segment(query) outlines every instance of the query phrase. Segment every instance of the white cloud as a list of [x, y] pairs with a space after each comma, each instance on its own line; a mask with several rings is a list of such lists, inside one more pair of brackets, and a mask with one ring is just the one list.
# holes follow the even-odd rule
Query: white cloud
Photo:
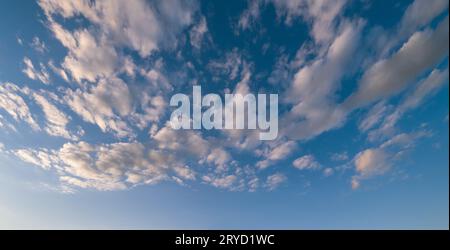
[[17, 121], [21, 120], [26, 122], [35, 130], [40, 130], [39, 126], [32, 116], [29, 108], [22, 96], [19, 94], [23, 94], [22, 89], [16, 85], [11, 83], [2, 83], [0, 86], [0, 108], [3, 109]]
[[405, 35], [418, 29], [429, 23], [440, 14], [444, 12], [448, 7], [448, 0], [436, 0], [432, 1], [424, 0], [415, 0], [407, 9], [404, 14], [401, 21], [399, 31], [400, 35]]
[[248, 5], [248, 7], [241, 15], [238, 22], [238, 26], [243, 30], [247, 30], [253, 26], [258, 19], [259, 19], [262, 5], [264, 3], [263, 1], [255, 0], [250, 0], [252, 1], [247, 1]]
[[239, 75], [241, 69], [242, 69], [244, 61], [240, 53], [236, 47], [234, 49], [226, 53], [224, 57], [217, 60], [211, 60], [207, 66], [211, 72], [213, 74], [217, 77], [224, 76], [231, 80], [235, 80]]
[[336, 161], [344, 161], [348, 160], [349, 157], [347, 152], [342, 152], [340, 153], [333, 153], [331, 156], [331, 160]]
[[[261, 187], [273, 190], [287, 180], [286, 175], [280, 172], [271, 175], [264, 179], [258, 177], [259, 170], [286, 159], [297, 150], [299, 143], [342, 125], [351, 111], [371, 102], [379, 101], [358, 124], [360, 131], [372, 133], [381, 127], [395, 124], [405, 112], [420, 105], [424, 99], [448, 81], [448, 69], [436, 69], [401, 99], [398, 107], [390, 106], [387, 98], [403, 90], [420, 75], [439, 62], [439, 57], [448, 54], [448, 30], [448, 17], [434, 30], [430, 27], [424, 28], [448, 6], [448, 2], [438, 0], [419, 13], [420, 9], [427, 5], [426, 1], [417, 0], [407, 10], [401, 22], [391, 33], [387, 32], [376, 44], [385, 48], [386, 52], [370, 51], [370, 58], [359, 66], [360, 38], [365, 26], [364, 20], [353, 17], [349, 19], [341, 14], [345, 9], [347, 1], [342, 0], [332, 3], [322, 0], [251, 1], [240, 17], [238, 27], [245, 31], [256, 25], [267, 2], [273, 4], [279, 19], [289, 26], [300, 17], [310, 28], [310, 39], [304, 42], [294, 59], [284, 48], [263, 41], [272, 52], [281, 54], [272, 72], [251, 72], [259, 68], [250, 61], [249, 51], [234, 48], [226, 52], [218, 51], [219, 59], [200, 60], [185, 66], [178, 72], [171, 72], [172, 61], [157, 53], [165, 49], [184, 48], [186, 41], [198, 50], [211, 38], [205, 16], [197, 14], [198, 6], [195, 1], [129, 1], [113, 0], [109, 2], [85, 0], [62, 1], [40, 0], [39, 4], [45, 13], [48, 27], [56, 38], [68, 51], [61, 61], [49, 61], [47, 65], [53, 72], [67, 82], [74, 80], [78, 84], [57, 88], [58, 93], [65, 93], [61, 98], [49, 92], [23, 89], [11, 84], [0, 84], [0, 108], [16, 120], [25, 121], [36, 129], [40, 129], [29, 107], [40, 107], [44, 116], [39, 122], [47, 133], [69, 139], [79, 139], [67, 128], [72, 119], [62, 111], [65, 104], [86, 122], [94, 124], [104, 132], [112, 132], [119, 139], [128, 142], [68, 142], [58, 150], [26, 148], [8, 151], [25, 161], [55, 171], [64, 186], [112, 190], [165, 181], [174, 181], [183, 185], [188, 182], [198, 180], [218, 188], [254, 191]], [[277, 88], [283, 96], [281, 105], [288, 108], [281, 119], [279, 140], [266, 143], [259, 141], [256, 131], [244, 131], [232, 130], [217, 134], [203, 134], [198, 131], [174, 131], [164, 123], [167, 95], [181, 87], [178, 82], [200, 83], [209, 72], [214, 81], [225, 81], [224, 92], [245, 94], [254, 91], [268, 91], [258, 83], [269, 75], [270, 88]], [[415, 136], [400, 134], [377, 147], [372, 146], [354, 157], [355, 173], [351, 181], [354, 188], [360, 187], [362, 181], [388, 172], [392, 167], [392, 162], [406, 150], [413, 147]], [[300, 170], [318, 170], [326, 177], [341, 169], [322, 166], [312, 155], [304, 155], [291, 163]], [[358, 91], [342, 105], [341, 87], [348, 75], [358, 73], [361, 65], [364, 72]], [[34, 65], [26, 56], [24, 73], [31, 78], [49, 84], [49, 76], [43, 63]], [[36, 36], [32, 45], [37, 51], [44, 52], [49, 48]], [[256, 157], [255, 162], [242, 166], [239, 157], [249, 155]], [[330, 155], [334, 161], [348, 161], [347, 152]], [[176, 49], [174, 67], [183, 60], [184, 52]], [[9, 122], [0, 115], [0, 128], [10, 127]], [[138, 142], [142, 134], [151, 136], [145, 143]], [[194, 68], [203, 63], [210, 72]], [[389, 56], [401, 42], [405, 42], [401, 49]], [[406, 76], [397, 76], [399, 72], [407, 72]]]
[[[417, 107], [422, 103], [424, 99], [436, 92], [439, 88], [448, 82], [448, 69], [441, 70], [435, 69], [426, 77], [417, 83], [417, 86], [412, 91], [408, 92], [398, 106], [389, 113], [384, 112], [384, 113], [371, 118], [376, 119], [376, 124], [380, 123], [379, 127], [374, 129], [369, 132], [369, 140], [373, 141], [385, 138], [395, 133], [395, 126], [405, 113]], [[375, 106], [375, 108], [380, 105], [384, 110], [388, 110], [384, 103], [380, 103]]]
[[335, 97], [335, 93], [339, 88], [341, 80], [347, 68], [346, 67], [354, 56], [358, 43], [363, 23], [359, 22], [352, 23], [346, 23], [332, 43], [324, 57], [318, 57], [309, 64], [304, 66], [295, 74], [293, 82], [286, 92], [288, 101], [294, 105], [290, 112], [280, 119], [283, 135], [296, 140], [309, 139], [323, 132], [339, 126], [345, 120], [346, 112], [336, 102]]
[[334, 173], [334, 169], [330, 168], [325, 168], [323, 171], [324, 176], [328, 177], [329, 176], [333, 175]]
[[274, 190], [287, 180], [287, 177], [283, 174], [279, 173], [275, 173], [275, 174], [268, 176], [265, 183], [265, 187], [269, 190]]
[[212, 140], [204, 139], [200, 133], [190, 130], [187, 131], [173, 130], [168, 123], [166, 126], [157, 131], [152, 137], [157, 143], [157, 147], [162, 150], [167, 150], [177, 159], [184, 161], [191, 159], [195, 160], [199, 163], [202, 164], [206, 163], [213, 164], [217, 167], [217, 171], [225, 171], [228, 163], [232, 160], [230, 154], [222, 147], [220, 143], [215, 142]]
[[390, 163], [387, 160], [387, 154], [383, 150], [376, 148], [371, 149], [367, 149], [359, 153], [355, 158], [355, 165], [357, 173], [363, 178], [367, 178], [368, 177], [385, 173], [390, 167]]
[[200, 21], [194, 26], [192, 28], [189, 33], [190, 40], [191, 46], [195, 48], [200, 49], [203, 41], [205, 37], [205, 35], [207, 35], [208, 30], [207, 23], [205, 17], [201, 16]]
[[321, 168], [321, 166], [315, 159], [313, 155], [306, 155], [301, 157], [300, 157], [293, 161], [292, 165], [296, 168], [300, 170], [316, 170]]
[[438, 90], [442, 86], [448, 82], [449, 74], [448, 68], [442, 70], [436, 69], [431, 72], [427, 77], [419, 82], [417, 88], [409, 95], [407, 97], [403, 102], [398, 108], [404, 112], [411, 109], [418, 107], [426, 97], [432, 94]]
[[233, 186], [232, 185], [236, 182], [237, 178], [235, 175], [228, 175], [223, 177], [219, 177], [203, 176], [203, 178], [202, 178], [204, 182], [209, 183], [213, 186], [220, 188], [229, 189]]
[[64, 98], [67, 103], [72, 110], [83, 118], [87, 122], [95, 124], [104, 132], [113, 131], [117, 136], [122, 137], [132, 136], [132, 132], [125, 121], [120, 117], [124, 117], [130, 114], [132, 110], [132, 97], [126, 84], [120, 78], [109, 78], [107, 79], [102, 79], [94, 86], [85, 91], [78, 89], [74, 91], [68, 89]]
[[389, 105], [387, 105], [385, 101], [380, 101], [371, 108], [367, 114], [363, 118], [358, 125], [359, 130], [364, 132], [367, 131], [380, 123], [382, 118], [383, 118], [390, 109], [392, 107]]
[[404, 45], [393, 55], [389, 58], [378, 61], [365, 72], [360, 82], [358, 91], [351, 95], [345, 102], [344, 106], [350, 109], [356, 108], [367, 104], [382, 98], [389, 97], [398, 93], [414, 81], [417, 76], [424, 71], [439, 63], [448, 52], [449, 36], [448, 15], [438, 26], [435, 30], [427, 29], [414, 33]]
[[387, 172], [391, 170], [395, 161], [400, 159], [406, 150], [413, 148], [417, 139], [429, 135], [429, 133], [425, 131], [420, 131], [416, 133], [406, 134], [405, 133], [399, 134], [377, 147], [367, 149], [360, 152], [355, 156], [353, 161], [355, 166], [355, 171], [356, 173], [352, 178], [351, 184], [353, 189], [358, 189], [361, 185], [361, 181], [369, 179], [377, 176], [386, 174]]
[[[7, 83], [0, 87], [0, 108], [2, 108], [17, 121], [21, 120], [26, 122], [35, 130], [40, 130], [41, 128], [31, 114], [29, 107], [24, 98], [25, 97], [30, 101], [34, 101], [42, 109], [46, 122], [45, 126], [43, 127], [44, 131], [53, 136], [60, 136], [69, 139], [76, 140], [78, 137], [73, 133], [69, 131], [66, 127], [70, 120], [71, 119], [43, 95], [48, 95], [51, 99], [58, 98], [54, 93], [42, 91], [35, 91], [28, 88], [27, 87], [21, 88], [11, 83]], [[15, 127], [11, 124], [5, 122], [5, 126], [15, 131], [16, 131]]]
[[177, 166], [173, 168], [175, 169], [174, 170], [178, 176], [184, 179], [189, 180], [195, 180], [196, 178], [196, 174], [192, 169], [187, 166], [182, 167], [178, 166]]
[[266, 168], [273, 164], [277, 161], [285, 159], [288, 156], [295, 150], [297, 149], [297, 144], [293, 141], [287, 141], [282, 143], [273, 145], [273, 146], [268, 148], [262, 153], [265, 158], [264, 160], [257, 162], [257, 166], [262, 169]]
[[249, 192], [254, 192], [258, 189], [260, 185], [259, 182], [259, 178], [255, 177], [251, 179], [248, 182]]
[[283, 159], [294, 151], [297, 147], [295, 142], [293, 141], [288, 141], [272, 149], [268, 155], [267, 159], [268, 158], [270, 160], [279, 160]]
[[66, 115], [54, 105], [48, 101], [45, 97], [37, 93], [33, 93], [32, 95], [37, 104], [41, 107], [44, 113], [47, 122], [45, 130], [48, 134], [55, 136], [61, 136], [65, 138], [70, 139], [76, 140], [78, 137], [71, 133], [66, 127], [69, 122], [69, 117]]
[[22, 72], [26, 74], [29, 78], [34, 80], [38, 80], [45, 84], [49, 84], [50, 82], [50, 77], [46, 68], [41, 62], [40, 67], [40, 71], [36, 70], [32, 62], [29, 58], [25, 57], [23, 61], [26, 67], [24, 68]]
[[386, 173], [391, 167], [391, 163], [389, 160], [390, 155], [383, 150], [378, 148], [370, 148], [372, 149], [367, 149], [357, 154], [354, 161], [357, 174], [352, 177], [352, 188], [355, 189], [359, 188], [361, 184], [360, 185], [361, 180], [367, 179], [372, 177]]
[[51, 59], [48, 63], [48, 65], [53, 72], [67, 82], [69, 81], [69, 78], [66, 72], [61, 68], [55, 65], [53, 61]]
[[179, 1], [171, 0], [151, 3], [141, 0], [129, 2], [118, 0], [114, 0], [109, 2], [99, 1], [94, 2], [84, 0], [76, 1], [41, 0], [39, 4], [46, 14], [49, 20], [53, 21], [53, 16], [60, 15], [66, 18], [71, 18], [81, 15], [85, 17], [99, 29], [102, 34], [108, 36], [107, 40], [111, 41], [116, 45], [128, 47], [137, 51], [142, 57], [146, 57], [161, 46], [169, 46], [175, 43], [177, 35], [186, 27], [191, 24], [193, 16], [197, 9], [197, 5], [195, 1]]
[[44, 53], [44, 52], [48, 51], [48, 49], [43, 41], [40, 40], [39, 37], [33, 37], [32, 41], [30, 45], [38, 52], [40, 53]]
[[25, 161], [48, 169], [52, 167], [58, 170], [61, 181], [66, 184], [83, 188], [93, 188], [101, 190], [106, 190], [123, 189], [131, 185], [144, 184], [153, 184], [158, 182], [167, 178], [167, 170], [162, 167], [152, 163], [154, 160], [152, 154], [149, 154], [143, 145], [139, 143], [120, 143], [104, 144], [95, 146], [84, 142], [64, 144], [62, 148], [56, 151], [42, 150], [21, 149], [13, 151], [19, 158]]
[[12, 131], [17, 132], [17, 131], [16, 127], [3, 117], [4, 116], [0, 114], [0, 128], [2, 128], [4, 132], [9, 131], [7, 132]]
[[226, 164], [230, 162], [232, 158], [231, 157], [229, 153], [222, 148], [214, 148], [207, 157], [206, 160], [208, 163], [212, 163], [216, 165], [220, 170], [225, 170], [226, 168]]
[[272, 0], [279, 17], [284, 17], [287, 24], [291, 24], [296, 17], [301, 17], [306, 21], [311, 23], [312, 27], [310, 32], [315, 41], [319, 43], [331, 41], [335, 35], [337, 22], [337, 18], [345, 6], [347, 1], [343, 0], [333, 1], [334, 2], [319, 0]]
[[53, 153], [47, 150], [36, 150], [24, 149], [21, 149], [13, 151], [13, 154], [23, 161], [39, 166], [45, 169], [49, 169], [57, 160], [57, 159]]
[[69, 52], [62, 63], [62, 67], [67, 70], [76, 81], [79, 82], [86, 80], [93, 82], [102, 77], [108, 77], [114, 74], [119, 64], [119, 57], [107, 38], [103, 36], [95, 36], [89, 31], [85, 29], [78, 30], [72, 33], [66, 30], [60, 25], [56, 23], [51, 23], [50, 28], [58, 40], [67, 48]]
[[149, 126], [152, 122], [154, 123], [159, 121], [161, 117], [164, 113], [166, 109], [167, 105], [163, 97], [157, 96], [151, 97], [147, 92], [143, 92], [141, 99], [141, 108], [142, 112], [140, 113], [134, 112], [132, 115], [132, 119], [141, 130]]

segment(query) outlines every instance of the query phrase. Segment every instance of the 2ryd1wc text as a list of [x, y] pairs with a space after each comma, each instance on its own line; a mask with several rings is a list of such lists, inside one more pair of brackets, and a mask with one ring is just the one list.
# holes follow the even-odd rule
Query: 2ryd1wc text
[[189, 236], [182, 234], [181, 236], [177, 236], [175, 240], [175, 245], [198, 245], [207, 248], [208, 244], [213, 245], [275, 245], [275, 235], [255, 235], [251, 234], [249, 235], [241, 234], [237, 235], [227, 234], [220, 234], [218, 239], [210, 236]]

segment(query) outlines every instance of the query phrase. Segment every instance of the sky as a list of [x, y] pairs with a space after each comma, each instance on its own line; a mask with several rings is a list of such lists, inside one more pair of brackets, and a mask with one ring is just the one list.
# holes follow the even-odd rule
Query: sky
[[[38, 0], [34, 1], [0, 1], [0, 229], [11, 229], [449, 229], [449, 82], [448, 78], [449, 26], [447, 0], [370, 1], [366, 0], [345, 0], [175, 1], [145, 1]], [[201, 85], [203, 94], [278, 94], [278, 136], [272, 140], [259, 140], [259, 130], [174, 130], [170, 125], [170, 98], [177, 93], [191, 95], [194, 85]]]

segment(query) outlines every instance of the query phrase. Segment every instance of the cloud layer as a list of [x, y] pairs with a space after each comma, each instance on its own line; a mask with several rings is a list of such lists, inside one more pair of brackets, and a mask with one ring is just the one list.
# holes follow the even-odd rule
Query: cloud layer
[[[46, 39], [33, 35], [29, 42], [20, 41], [20, 45], [32, 47], [33, 54], [22, 56], [19, 73], [29, 82], [2, 82], [0, 86], [0, 129], [19, 134], [18, 128], [28, 127], [36, 134], [43, 134], [59, 141], [55, 144], [43, 143], [39, 146], [11, 146], [1, 143], [0, 152], [55, 173], [65, 190], [88, 188], [103, 190], [117, 190], [169, 181], [188, 186], [199, 183], [234, 191], [274, 190], [291, 184], [291, 175], [319, 175], [323, 178], [332, 178], [339, 173], [345, 175], [349, 188], [358, 189], [368, 180], [385, 175], [395, 168], [395, 163], [420, 140], [433, 133], [423, 128], [403, 132], [399, 125], [406, 113], [412, 112], [448, 83], [448, 1], [412, 1], [393, 27], [379, 27], [359, 12], [349, 14], [351, 1], [276, 0], [248, 1], [247, 7], [225, 21], [234, 39], [253, 36], [241, 46], [223, 47], [218, 22], [199, 1], [144, 1], [38, 0], [43, 23], [51, 36]], [[280, 135], [273, 141], [260, 141], [255, 130], [204, 131], [200, 130], [178, 131], [170, 128], [168, 100], [175, 93], [189, 90], [198, 83], [208, 92], [243, 94], [252, 93], [278, 93], [280, 97]], [[305, 144], [350, 124], [358, 134], [344, 143], [363, 138], [356, 150], [344, 149], [329, 153], [329, 162], [320, 151], [309, 150]], [[274, 11], [276, 27], [289, 30], [306, 27], [305, 37], [287, 45], [277, 45], [263, 19], [270, 11]], [[258, 60], [268, 55], [272, 57], [262, 69]]]

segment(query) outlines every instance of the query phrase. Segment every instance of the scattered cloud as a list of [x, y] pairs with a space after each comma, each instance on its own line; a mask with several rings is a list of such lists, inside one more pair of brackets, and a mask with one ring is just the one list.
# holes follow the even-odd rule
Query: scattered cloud
[[343, 151], [345, 152], [337, 153], [333, 153], [331, 156], [331, 160], [336, 161], [344, 161], [348, 160], [349, 157], [347, 152]]
[[[224, 49], [221, 44], [215, 44], [217, 27], [222, 27], [210, 17], [215, 13], [202, 13], [203, 3], [197, 1], [104, 1], [76, 0], [76, 1], [39, 0], [43, 21], [53, 39], [48, 41], [44, 34], [31, 34], [32, 40], [26, 42], [17, 36], [17, 44], [29, 44], [37, 57], [20, 55], [22, 72], [30, 79], [44, 83], [33, 85], [25, 82], [17, 85], [9, 82], [0, 83], [0, 128], [5, 133], [20, 131], [22, 122], [37, 132], [44, 132], [63, 141], [57, 145], [45, 143], [35, 148], [20, 144], [6, 148], [0, 143], [0, 150], [56, 174], [61, 182], [61, 190], [74, 191], [76, 188], [119, 190], [168, 180], [187, 187], [199, 182], [230, 191], [255, 191], [260, 188], [274, 190], [287, 181], [290, 164], [298, 170], [313, 170], [325, 177], [335, 176], [349, 166], [355, 172], [347, 177], [354, 189], [360, 188], [366, 180], [387, 174], [396, 168], [404, 153], [413, 148], [419, 138], [429, 135], [426, 125], [419, 128], [421, 131], [407, 133], [399, 126], [402, 117], [420, 106], [448, 82], [448, 0], [414, 0], [391, 27], [378, 26], [368, 17], [349, 14], [354, 8], [348, 8], [352, 1], [283, 0], [247, 1], [247, 8], [226, 21], [235, 37], [224, 40]], [[277, 92], [280, 95], [280, 128], [278, 139], [268, 142], [259, 141], [258, 130], [178, 131], [170, 128], [167, 101], [172, 94], [190, 89], [192, 84], [200, 84], [207, 91], [237, 94]], [[343, 142], [346, 146], [334, 145], [324, 154], [307, 154], [298, 158], [300, 150], [310, 153], [309, 143], [319, 136], [340, 128], [357, 132]], [[305, 35], [284, 46], [275, 36], [262, 36], [269, 31], [262, 19], [266, 11], [275, 11], [277, 22], [274, 27], [290, 30], [306, 27]], [[257, 33], [253, 39], [227, 44], [226, 41]], [[325, 155], [337, 166], [326, 166], [324, 160], [314, 156]], [[349, 146], [367, 138], [363, 150]], [[85, 128], [90, 134], [100, 135], [90, 138], [83, 136]], [[55, 42], [62, 45], [62, 50], [53, 47]], [[351, 158], [348, 152], [361, 151]], [[59, 50], [58, 56], [51, 55]]]
[[300, 170], [316, 170], [322, 168], [322, 166], [315, 160], [314, 156], [310, 155], [307, 155], [300, 157], [293, 161], [292, 165], [296, 168]]
[[334, 174], [334, 172], [335, 172], [333, 168], [325, 168], [323, 171], [323, 173], [325, 177], [328, 177]]
[[31, 79], [33, 80], [37, 80], [45, 84], [49, 84], [50, 82], [50, 77], [48, 72], [44, 64], [40, 63], [40, 70], [37, 70], [34, 66], [32, 62], [29, 58], [25, 57], [23, 61], [24, 65], [25, 63], [25, 68], [22, 72], [26, 75]]
[[262, 169], [266, 168], [271, 165], [280, 160], [284, 159], [288, 156], [296, 149], [297, 149], [297, 144], [293, 141], [287, 141], [285, 142], [268, 148], [262, 153], [265, 158], [264, 160], [257, 162], [257, 166]]
[[1, 108], [17, 121], [24, 121], [30, 125], [34, 130], [40, 130], [39, 126], [33, 117], [28, 106], [23, 98], [24, 92], [21, 88], [14, 84], [10, 83], [2, 83], [0, 86], [0, 108]]
[[287, 180], [287, 178], [284, 174], [278, 173], [274, 173], [276, 174], [270, 175], [268, 176], [265, 183], [265, 187], [269, 190], [273, 190], [275, 189]]
[[206, 35], [210, 40], [210, 38], [211, 37], [207, 36], [208, 28], [207, 23], [205, 17], [202, 16], [197, 24], [193, 26], [189, 33], [191, 46], [195, 48], [200, 49], [204, 40]]
[[420, 131], [418, 132], [409, 134], [403, 133], [396, 135], [382, 144], [378, 147], [368, 148], [358, 153], [353, 160], [355, 167], [356, 174], [352, 178], [352, 188], [356, 189], [360, 187], [362, 181], [373, 178], [377, 176], [384, 175], [392, 169], [395, 162], [399, 160], [404, 155], [405, 151], [409, 150], [414, 147], [417, 140], [430, 134], [426, 131]]
[[436, 29], [428, 28], [422, 31], [415, 32], [403, 46], [393, 55], [389, 58], [378, 61], [365, 72], [360, 82], [358, 91], [354, 93], [345, 101], [344, 105], [350, 109], [359, 107], [365, 105], [381, 98], [389, 97], [402, 91], [408, 84], [412, 84], [418, 75], [440, 62], [448, 53], [449, 34], [448, 33], [448, 15], [444, 20], [439, 23]]
[[42, 109], [47, 122], [45, 130], [48, 134], [55, 136], [61, 136], [67, 139], [75, 140], [79, 138], [67, 130], [67, 125], [71, 119], [54, 105], [47, 100], [44, 96], [33, 92], [33, 97], [35, 101]]
[[[370, 141], [380, 140], [396, 133], [396, 123], [402, 118], [403, 114], [419, 106], [425, 98], [437, 91], [442, 86], [448, 82], [448, 69], [443, 70], [435, 69], [427, 76], [416, 84], [415, 88], [407, 93], [401, 103], [394, 108], [391, 107], [382, 102], [374, 106], [368, 114], [366, 119], [362, 122], [369, 120], [371, 122], [370, 127], [366, 125], [364, 131], [374, 127], [376, 127], [369, 131], [368, 135]], [[377, 127], [374, 125], [380, 125]]]
[[33, 37], [31, 44], [30, 44], [33, 49], [40, 53], [44, 53], [48, 51], [48, 49], [43, 41], [41, 41], [39, 37]]
[[294, 79], [287, 91], [287, 100], [294, 105], [288, 114], [281, 119], [282, 133], [290, 138], [298, 140], [309, 139], [324, 132], [337, 127], [342, 124], [346, 116], [346, 110], [342, 109], [336, 102], [333, 97], [334, 93], [338, 90], [341, 79], [344, 75], [345, 67], [351, 60], [358, 44], [361, 30], [363, 26], [363, 22], [357, 21], [353, 23], [349, 22], [342, 26], [337, 36], [331, 44], [326, 55], [318, 58], [309, 64], [304, 66], [295, 74]]
[[101, 79], [96, 86], [91, 87], [86, 92], [79, 89], [75, 90], [75, 91], [68, 89], [64, 98], [70, 108], [87, 122], [95, 124], [104, 132], [112, 131], [119, 137], [128, 137], [132, 136], [132, 131], [122, 117], [129, 115], [132, 110], [132, 102], [131, 95], [127, 86], [120, 78], [112, 78], [108, 79]]

